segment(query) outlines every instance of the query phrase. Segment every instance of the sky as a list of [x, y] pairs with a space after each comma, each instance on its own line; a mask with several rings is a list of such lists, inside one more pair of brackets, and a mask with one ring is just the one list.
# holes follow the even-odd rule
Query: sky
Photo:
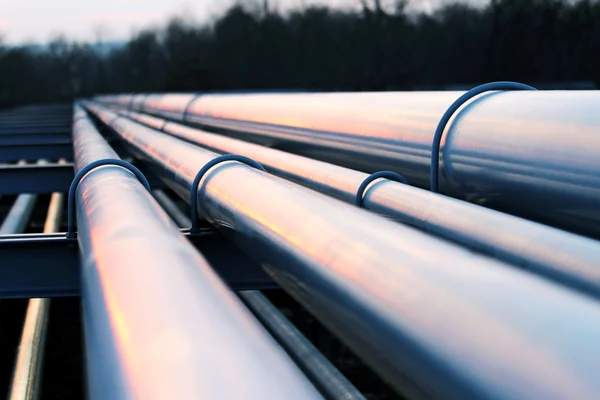
[[[183, 16], [202, 22], [209, 21], [232, 4], [235, 0], [0, 0], [0, 38], [7, 44], [41, 43], [46, 42], [62, 34], [69, 38], [81, 41], [110, 41], [127, 39], [132, 33], [146, 27], [160, 25], [173, 16]], [[324, 4], [337, 7], [354, 7], [360, 4], [360, 0], [268, 0], [280, 9], [288, 9], [302, 5], [317, 4]], [[432, 3], [445, 0], [412, 0], [413, 5], [417, 3], [425, 8], [430, 7]], [[246, 0], [255, 2], [262, 0]]]

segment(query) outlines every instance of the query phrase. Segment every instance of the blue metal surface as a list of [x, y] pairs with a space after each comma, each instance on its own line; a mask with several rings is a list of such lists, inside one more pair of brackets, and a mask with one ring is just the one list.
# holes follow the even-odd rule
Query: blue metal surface
[[[77, 214], [79, 243], [81, 254], [81, 284], [89, 396], [94, 399], [149, 398], [182, 399], [207, 398], [290, 399], [307, 399], [320, 398], [319, 394], [302, 373], [221, 281], [204, 258], [182, 236], [175, 225], [137, 179], [129, 171], [117, 166], [104, 166], [93, 170], [83, 177], [77, 189]], [[90, 122], [80, 118], [74, 125], [75, 164], [77, 172], [97, 159], [118, 158]]]
[[70, 143], [70, 131], [58, 134], [52, 133], [40, 134], [42, 133], [30, 134], [20, 133], [0, 134], [0, 146], [29, 145], [59, 144]]
[[[56, 192], [67, 192], [74, 178], [73, 163], [65, 163], [63, 164], [36, 164], [18, 165], [14, 164], [0, 165], [0, 195], [7, 195], [24, 193], [39, 194], [44, 194]], [[164, 188], [164, 183], [158, 179], [154, 173], [148, 169], [145, 165], [138, 163], [138, 167], [147, 178], [151, 187], [156, 189], [160, 188]]]
[[64, 233], [57, 234], [36, 234], [0, 236], [0, 294], [0, 298], [31, 298], [72, 296], [80, 294], [79, 271], [79, 255], [77, 241], [72, 239], [66, 239]]
[[16, 162], [23, 159], [29, 161], [36, 161], [40, 159], [44, 159], [52, 161], [57, 161], [61, 159], [73, 160], [73, 148], [71, 143], [70, 143], [52, 144], [26, 145], [20, 145], [0, 146], [0, 163]]
[[[600, 243], [593, 240], [434, 193], [395, 182], [381, 180], [371, 184], [362, 199], [365, 208], [476, 250], [549, 278], [596, 297], [600, 297]], [[165, 132], [191, 143], [197, 144], [218, 152], [243, 154], [258, 161], [272, 173], [350, 203], [356, 203], [357, 188], [364, 183], [369, 175], [360, 172], [199, 130], [170, 122], [164, 128]], [[131, 114], [132, 118], [150, 126], [162, 126], [165, 120], [140, 114]]]
[[74, 176], [73, 168], [73, 164], [29, 164], [27, 165], [0, 165], [0, 194], [11, 194], [30, 193], [37, 194], [59, 192], [66, 192]]
[[[0, 298], [21, 298], [58, 297], [80, 295], [79, 268], [79, 256], [77, 239], [67, 239], [64, 233], [50, 234], [1, 235], [0, 241]], [[231, 290], [274, 289], [280, 287], [253, 262], [231, 243], [220, 235], [203, 233], [194, 235], [183, 232], [187, 240], [204, 255], [218, 275], [225, 281]]]
[[[518, 91], [486, 93], [472, 100], [455, 114], [442, 141], [440, 184], [440, 192], [455, 197], [578, 233], [600, 238], [600, 142], [597, 138], [600, 116], [596, 111], [600, 105], [600, 93], [587, 91]], [[235, 137], [370, 173], [385, 169], [400, 173], [418, 187], [429, 188], [432, 138], [441, 116], [463, 92], [388, 92], [384, 93], [358, 93], [227, 95], [202, 95], [189, 108], [186, 121], [226, 133]], [[187, 95], [164, 95], [150, 98], [145, 104], [145, 111], [180, 120]]]
[[0, 226], [0, 235], [19, 233], [25, 230], [29, 222], [29, 219], [35, 205], [38, 196], [31, 194], [20, 194], [13, 204], [7, 216], [5, 217]]
[[[413, 229], [388, 220], [236, 162], [231, 162], [213, 168], [198, 193], [198, 201], [207, 220], [227, 234], [240, 248], [263, 266], [271, 276], [393, 386], [408, 397], [462, 399], [596, 398], [600, 393], [600, 305], [591, 299], [497, 261], [476, 254]], [[217, 155], [122, 118], [112, 125], [134, 153], [156, 166], [169, 185], [186, 200], [196, 171]], [[104, 121], [111, 121], [115, 114], [99, 107], [89, 106]]]

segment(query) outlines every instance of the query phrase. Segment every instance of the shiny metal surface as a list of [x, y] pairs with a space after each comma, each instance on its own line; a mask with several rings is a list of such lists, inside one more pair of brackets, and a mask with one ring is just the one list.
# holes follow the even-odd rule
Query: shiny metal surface
[[37, 195], [31, 194], [21, 194], [16, 199], [9, 212], [0, 226], [0, 234], [6, 234], [21, 233], [26, 229], [29, 222], [29, 219], [35, 205], [37, 199]]
[[[506, 214], [417, 188], [386, 180], [379, 180], [368, 186], [363, 204], [365, 208], [493, 256], [523, 268], [545, 276], [600, 298], [600, 242]], [[165, 125], [166, 120], [137, 113], [129, 113], [130, 118], [153, 127], [163, 127], [163, 131], [174, 136], [217, 152], [241, 154], [251, 158], [264, 165], [272, 173], [353, 204], [357, 190], [368, 174], [215, 134], [170, 122]]]
[[[309, 378], [328, 400], [364, 400], [365, 398], [340, 372], [310, 342], [259, 290], [239, 291], [238, 295], [244, 303], [292, 357]], [[183, 228], [191, 226], [191, 221], [163, 191], [157, 190], [152, 193], [159, 203], [179, 226]]]
[[[38, 298], [29, 300], [21, 338], [18, 349], [16, 362], [8, 399], [13, 400], [34, 400], [39, 398], [39, 390], [41, 382], [41, 369], [43, 361], [46, 332], [51, 299]], [[59, 231], [64, 197], [63, 193], [52, 193], [43, 232], [52, 233]]]
[[[218, 165], [207, 175], [198, 193], [199, 211], [210, 223], [229, 233], [238, 246], [257, 261], [288, 291], [399, 391], [412, 398], [484, 399], [579, 398], [597, 398], [600, 393], [600, 305], [588, 298], [494, 260], [472, 253], [447, 242], [238, 163]], [[169, 185], [185, 198], [197, 171], [216, 154], [183, 142], [122, 117], [111, 125], [130, 150], [150, 163]], [[90, 109], [104, 121], [114, 120], [114, 113], [91, 104]]]
[[282, 345], [295, 359], [327, 399], [336, 400], [366, 400], [366, 399], [315, 346], [307, 339], [302, 334], [260, 291], [243, 291], [238, 294], [247, 306]]
[[[89, 396], [93, 399], [197, 399], [201, 398], [304, 399], [321, 398], [316, 390], [283, 351], [220, 280], [204, 259], [181, 234], [175, 225], [132, 173], [118, 166], [104, 166], [90, 172], [82, 178], [77, 190], [77, 218], [82, 265], [82, 294]], [[77, 170], [95, 160], [117, 156], [87, 119], [79, 119], [74, 124], [75, 165]]]
[[[600, 139], [596, 133], [600, 124], [600, 93], [587, 91], [542, 91], [538, 92], [496, 92], [480, 95], [456, 113], [443, 138], [440, 165], [440, 191], [445, 194], [586, 235], [600, 238]], [[235, 95], [202, 95], [189, 108], [186, 121], [221, 130], [236, 137], [367, 172], [392, 170], [405, 176], [411, 184], [424, 188], [429, 188], [429, 166], [433, 134], [442, 114], [462, 92], [273, 94]], [[183, 113], [181, 95], [166, 95], [146, 104], [145, 111], [181, 120]]]

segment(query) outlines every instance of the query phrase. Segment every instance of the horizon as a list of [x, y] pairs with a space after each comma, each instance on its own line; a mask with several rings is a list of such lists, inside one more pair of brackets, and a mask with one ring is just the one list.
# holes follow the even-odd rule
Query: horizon
[[[59, 37], [65, 37], [74, 41], [89, 43], [102, 42], [124, 42], [137, 32], [149, 28], [162, 26], [172, 18], [181, 17], [199, 24], [208, 23], [220, 15], [237, 1], [201, 0], [202, 1], [179, 0], [168, 3], [161, 0], [130, 0], [126, 3], [116, 0], [105, 0], [101, 2], [78, 2], [71, 0], [55, 0], [51, 3], [40, 0], [0, 0], [0, 42], [11, 46], [30, 45], [44, 45]], [[361, 0], [270, 0], [271, 7], [278, 11], [285, 11], [315, 5], [322, 5], [334, 8], [358, 8]], [[409, 7], [414, 10], [429, 11], [449, 1], [446, 0], [409, 0]], [[487, 0], [461, 0], [472, 4], [487, 3]], [[260, 4], [262, 0], [238, 2], [254, 5]], [[383, 4], [391, 4], [394, 2], [383, 0]]]

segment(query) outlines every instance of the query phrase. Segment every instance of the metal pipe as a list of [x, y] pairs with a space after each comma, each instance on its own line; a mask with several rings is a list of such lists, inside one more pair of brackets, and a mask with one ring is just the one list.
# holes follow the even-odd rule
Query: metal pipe
[[[600, 297], [600, 242], [506, 214], [389, 180], [378, 180], [368, 187], [363, 203], [365, 208], [391, 218], [453, 241], [520, 267], [547, 277], [594, 296]], [[256, 160], [274, 174], [353, 204], [357, 190], [368, 174], [277, 150], [200, 130], [139, 113], [126, 113], [132, 119], [149, 126], [161, 128], [163, 132], [217, 152], [241, 154]]]
[[[29, 299], [21, 340], [19, 345], [12, 383], [9, 395], [9, 400], [33, 400], [39, 398], [39, 389], [41, 382], [41, 368], [43, 361], [44, 347], [50, 304], [50, 299]], [[45, 233], [59, 232], [64, 195], [60, 193], [52, 193], [43, 232]]]
[[8, 214], [0, 227], [0, 234], [11, 234], [23, 232], [27, 227], [29, 220], [37, 199], [37, 195], [33, 194], [20, 194], [13, 204]]
[[[597, 138], [600, 116], [596, 111], [600, 105], [600, 93], [586, 91], [521, 91], [487, 93], [474, 99], [456, 113], [443, 138], [440, 165], [440, 191], [445, 194], [585, 235], [600, 238], [600, 142]], [[392, 170], [405, 176], [412, 185], [428, 189], [433, 134], [443, 113], [463, 92], [389, 92], [382, 93], [272, 94], [240, 95], [204, 95], [194, 99], [190, 94], [185, 101], [180, 95], [149, 96], [144, 104], [144, 111], [158, 113], [167, 117], [216, 129], [236, 137], [366, 172]]]
[[[316, 348], [310, 342], [260, 291], [242, 291], [237, 294], [244, 303], [290, 355], [326, 398], [332, 400], [360, 400], [365, 398], [323, 354]], [[157, 190], [152, 193], [159, 203], [167, 212], [172, 219], [181, 227], [191, 227], [191, 221], [163, 191]]]
[[189, 228], [191, 225], [190, 219], [178, 209], [177, 205], [172, 201], [169, 198], [162, 190], [153, 190], [152, 194], [156, 200], [161, 206], [165, 211], [178, 226], [182, 228]]
[[[104, 166], [93, 170], [84, 176], [78, 186], [76, 208], [82, 266], [82, 297], [89, 395], [93, 399], [196, 399], [200, 398], [305, 399], [320, 398], [318, 392], [290, 359], [218, 277], [205, 260], [181, 234], [176, 226], [132, 173], [118, 166]], [[73, 132], [76, 171], [96, 160], [118, 157], [96, 130], [90, 121], [76, 112]]]
[[[200, 214], [231, 237], [239, 247], [262, 265], [273, 278], [395, 388], [408, 397], [497, 399], [504, 398], [596, 398], [600, 393], [600, 368], [596, 368], [600, 355], [600, 304], [586, 297], [497, 261], [479, 255], [411, 228], [377, 216], [313, 191], [236, 162], [215, 166], [204, 178], [197, 193]], [[187, 199], [196, 172], [216, 155], [125, 118], [114, 119], [116, 114], [96, 105], [89, 105], [88, 109], [109, 124], [131, 152], [148, 162], [177, 193]]]
[[326, 398], [334, 400], [366, 399], [344, 376], [291, 322], [259, 291], [243, 291], [238, 294], [246, 305], [296, 361]]

